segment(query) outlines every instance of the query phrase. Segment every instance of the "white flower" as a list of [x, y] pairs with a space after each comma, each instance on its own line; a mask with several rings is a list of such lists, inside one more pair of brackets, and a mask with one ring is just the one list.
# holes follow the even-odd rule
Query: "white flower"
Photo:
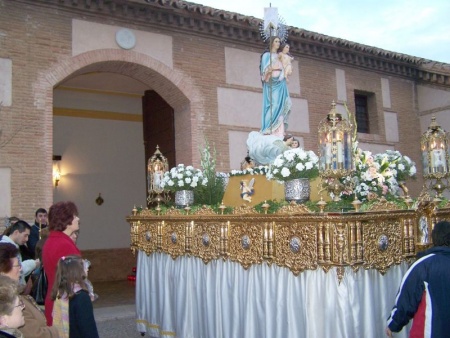
[[296, 154], [291, 150], [287, 150], [284, 154], [284, 156], [288, 162], [290, 162], [294, 160]]
[[179, 180], [178, 182], [178, 186], [183, 187], [184, 185], [184, 181], [183, 180]]
[[416, 168], [415, 166], [411, 166], [410, 171], [409, 169], [409, 174], [410, 176], [414, 176], [416, 173]]
[[[305, 168], [308, 170], [313, 168], [313, 163], [311, 162], [306, 162], [305, 164]], [[300, 169], [298, 170], [302, 170], [304, 169]]]
[[288, 168], [284, 167], [283, 169], [282, 167], [281, 174], [283, 177], [288, 177], [290, 174], [290, 170]]
[[405, 170], [405, 166], [401, 163], [398, 164], [398, 169], [402, 171]]
[[301, 161], [306, 160], [307, 156], [308, 156], [306, 152], [302, 151], [303, 152], [299, 152], [298, 156]]
[[279, 168], [280, 168], [284, 165], [284, 161], [282, 157], [280, 156], [278, 156], [274, 161], [273, 165]]
[[305, 165], [301, 164], [303, 163], [299, 163], [296, 165], [296, 169], [300, 171], [303, 171], [305, 169]]

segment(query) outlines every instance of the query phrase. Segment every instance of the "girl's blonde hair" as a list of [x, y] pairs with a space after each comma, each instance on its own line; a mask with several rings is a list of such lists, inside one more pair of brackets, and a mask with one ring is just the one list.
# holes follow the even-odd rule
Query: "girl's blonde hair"
[[77, 283], [81, 289], [88, 290], [85, 281], [86, 277], [86, 273], [83, 264], [83, 260], [80, 256], [74, 255], [64, 256], [58, 261], [56, 275], [54, 284], [51, 293], [51, 297], [54, 301], [56, 298], [60, 298], [64, 295], [71, 299], [75, 294], [74, 287]]

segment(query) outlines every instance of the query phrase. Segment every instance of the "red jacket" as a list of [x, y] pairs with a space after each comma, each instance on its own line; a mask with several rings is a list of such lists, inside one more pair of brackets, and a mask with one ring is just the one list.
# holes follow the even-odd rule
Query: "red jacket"
[[56, 273], [57, 263], [62, 256], [75, 255], [82, 256], [80, 251], [70, 237], [64, 233], [59, 231], [51, 231], [43, 247], [42, 257], [42, 261], [48, 280], [48, 287], [45, 302], [45, 314], [47, 321], [47, 325], [52, 326], [52, 313], [54, 301], [51, 298], [51, 292], [54, 282]]

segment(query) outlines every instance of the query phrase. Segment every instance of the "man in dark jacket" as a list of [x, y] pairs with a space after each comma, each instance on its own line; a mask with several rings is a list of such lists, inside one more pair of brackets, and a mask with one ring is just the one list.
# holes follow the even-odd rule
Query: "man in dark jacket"
[[35, 221], [31, 228], [31, 230], [27, 244], [28, 248], [32, 254], [34, 259], [35, 255], [35, 250], [36, 244], [40, 238], [40, 233], [41, 229], [43, 229], [47, 227], [48, 221], [48, 216], [47, 212], [44, 208], [40, 208], [36, 210], [35, 215]]
[[410, 337], [416, 337], [439, 338], [450, 337], [450, 222], [442, 221], [436, 224], [432, 232], [433, 247], [419, 254], [417, 260], [408, 270], [403, 278], [395, 301], [395, 305], [387, 321], [386, 335], [392, 338], [392, 332], [399, 332], [413, 317], [413, 322], [410, 333]]

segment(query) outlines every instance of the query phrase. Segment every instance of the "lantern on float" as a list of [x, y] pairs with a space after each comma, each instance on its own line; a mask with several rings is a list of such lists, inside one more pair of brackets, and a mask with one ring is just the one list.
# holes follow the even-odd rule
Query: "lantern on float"
[[164, 173], [168, 171], [168, 161], [159, 150], [159, 146], [157, 145], [153, 156], [148, 159], [147, 168], [147, 173], [148, 195], [147, 201], [149, 205], [154, 202], [158, 203], [158, 208], [160, 202], [167, 202], [169, 196], [164, 191], [164, 189], [162, 185]]
[[436, 191], [436, 198], [442, 198], [442, 192], [448, 187], [448, 183], [447, 179], [449, 175], [449, 165], [448, 142], [447, 133], [436, 122], [435, 116], [432, 116], [431, 122], [427, 130], [422, 134], [421, 141], [421, 146], [423, 170], [423, 178], [429, 181], [429, 187]]
[[325, 189], [334, 194], [334, 200], [340, 200], [339, 196], [342, 191], [347, 188], [340, 179], [350, 175], [354, 169], [353, 136], [355, 127], [347, 119], [343, 118], [341, 114], [336, 111], [336, 104], [333, 100], [331, 110], [323, 120], [319, 124], [318, 130], [319, 140], [319, 173]]

